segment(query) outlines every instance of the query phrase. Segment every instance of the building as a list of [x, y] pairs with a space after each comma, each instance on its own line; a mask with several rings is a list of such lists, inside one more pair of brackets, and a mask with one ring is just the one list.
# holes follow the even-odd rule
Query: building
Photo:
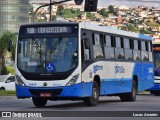
[[29, 21], [29, 0], [1, 0], [0, 3], [0, 34], [1, 34], [5, 31], [18, 32], [19, 26], [22, 24], [28, 23]]

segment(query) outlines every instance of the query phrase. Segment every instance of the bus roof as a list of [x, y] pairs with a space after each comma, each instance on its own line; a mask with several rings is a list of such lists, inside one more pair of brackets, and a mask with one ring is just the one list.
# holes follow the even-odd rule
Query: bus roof
[[96, 31], [109, 33], [112, 34], [121, 35], [123, 36], [137, 38], [137, 39], [150, 40], [151, 42], [152, 38], [149, 36], [145, 35], [132, 32], [122, 30], [111, 28], [113, 27], [105, 26], [99, 26], [91, 23], [85, 22], [81, 22], [79, 23], [75, 22], [59, 21], [55, 21], [51, 22], [41, 23], [36, 23], [21, 25], [22, 26], [35, 26], [42, 25], [57, 24], [62, 24], [60, 25], [67, 24], [72, 24], [70, 25], [75, 24], [79, 24], [80, 26], [80, 28], [89, 29], [87, 30], [92, 30]]
[[93, 24], [85, 22], [81, 22], [83, 23], [80, 23], [82, 29], [83, 28], [97, 31], [104, 32], [112, 34], [122, 35], [127, 37], [131, 37], [140, 39], [149, 40], [151, 41], [152, 39], [150, 36], [136, 33], [122, 30], [117, 29], [107, 26], [100, 26]]

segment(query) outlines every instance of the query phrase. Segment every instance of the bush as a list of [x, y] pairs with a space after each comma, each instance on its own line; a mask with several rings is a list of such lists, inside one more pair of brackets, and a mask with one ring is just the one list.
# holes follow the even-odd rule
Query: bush
[[3, 64], [1, 74], [3, 75], [7, 75], [8, 74], [7, 69], [8, 68], [4, 65]]
[[11, 75], [15, 74], [14, 68], [12, 67], [11, 67], [4, 65], [2, 68], [2, 73], [1, 71], [2, 75], [13, 74]]
[[7, 71], [9, 75], [9, 73], [13, 75], [15, 74], [15, 71], [13, 67], [7, 67]]

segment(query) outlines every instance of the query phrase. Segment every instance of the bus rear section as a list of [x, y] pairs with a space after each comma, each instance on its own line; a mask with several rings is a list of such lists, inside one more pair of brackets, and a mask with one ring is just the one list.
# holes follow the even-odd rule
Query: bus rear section
[[84, 53], [84, 57], [82, 54], [82, 79], [89, 82], [91, 81], [95, 82], [99, 86], [95, 89], [99, 89], [99, 95], [102, 96], [106, 95], [113, 96], [119, 96], [122, 101], [136, 101], [136, 95], [138, 92], [146, 90], [153, 87], [153, 79], [154, 75], [153, 70], [152, 45], [152, 41], [151, 37], [139, 34], [136, 34], [118, 30], [107, 27], [92, 27], [85, 25], [86, 29], [82, 29], [82, 35], [84, 39], [82, 48], [82, 53]]
[[153, 51], [154, 65], [154, 86], [150, 89], [149, 89], [151, 93], [152, 94], [157, 95], [155, 96], [160, 95], [160, 42], [158, 41], [154, 41], [152, 42], [153, 44]]

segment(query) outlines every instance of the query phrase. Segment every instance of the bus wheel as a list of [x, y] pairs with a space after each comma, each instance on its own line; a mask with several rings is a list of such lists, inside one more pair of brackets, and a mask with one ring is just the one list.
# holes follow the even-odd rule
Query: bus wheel
[[47, 99], [43, 98], [36, 97], [32, 97], [33, 104], [37, 107], [44, 107], [46, 105], [47, 101]]
[[150, 91], [150, 94], [154, 94], [154, 91]]
[[130, 93], [126, 93], [120, 96], [121, 101], [135, 101], [136, 100], [137, 90], [137, 85], [135, 81], [136, 80], [133, 80], [132, 85], [132, 91]]
[[92, 91], [92, 95], [93, 96], [84, 98], [84, 102], [85, 102], [87, 106], [96, 106], [98, 104], [99, 98], [99, 87], [97, 83], [97, 82], [94, 81], [93, 84]]
[[157, 96], [159, 96], [160, 95], [160, 91], [154, 91], [154, 95]]

